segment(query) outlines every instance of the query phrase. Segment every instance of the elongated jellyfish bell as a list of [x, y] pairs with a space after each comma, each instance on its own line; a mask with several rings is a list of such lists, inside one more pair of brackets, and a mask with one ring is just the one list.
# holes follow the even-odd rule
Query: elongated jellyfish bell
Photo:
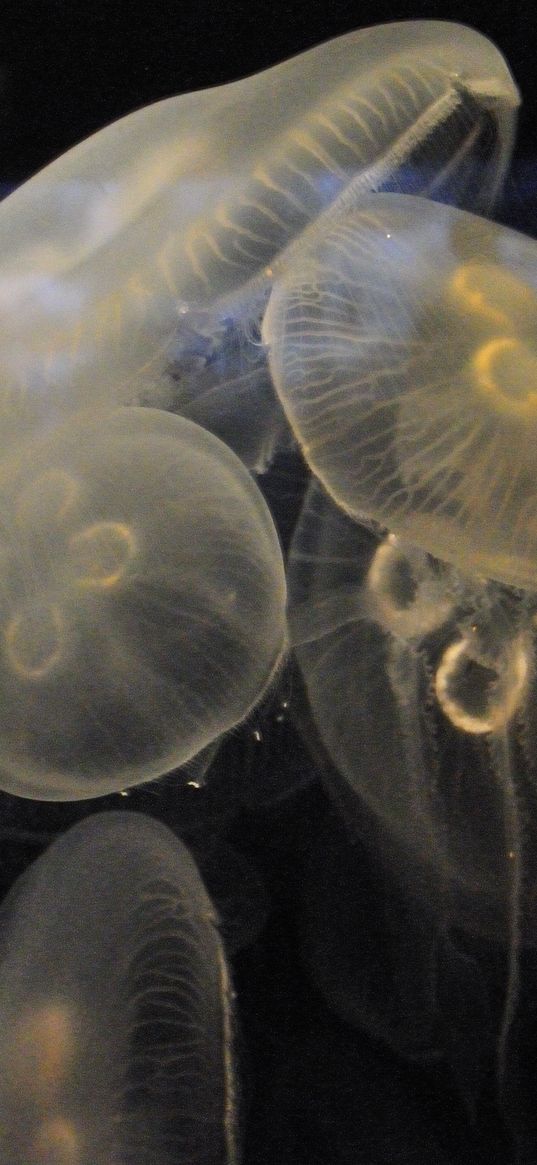
[[140, 814], [105, 813], [86, 819], [57, 840], [15, 885], [0, 909], [0, 1165], [155, 1165], [222, 1165], [236, 1161], [236, 1112], [232, 1065], [233, 1037], [230, 983], [214, 910], [188, 850], [165, 826]]
[[421, 21], [383, 26], [348, 34], [253, 77], [212, 90], [171, 98], [129, 115], [70, 150], [3, 203], [0, 212], [0, 308], [2, 319], [1, 421], [4, 434], [49, 424], [66, 409], [101, 404], [151, 404], [189, 415], [227, 439], [250, 466], [263, 467], [283, 425], [257, 335], [277, 260], [312, 221], [342, 206], [354, 205], [368, 190], [402, 189], [489, 210], [501, 185], [512, 147], [518, 93], [502, 56], [482, 35], [456, 24]]
[[277, 534], [265, 501], [241, 461], [218, 439], [192, 422], [158, 410], [134, 408], [74, 416], [50, 435], [29, 440], [0, 463], [1, 559], [0, 612], [0, 787], [22, 796], [59, 800], [91, 797], [150, 779], [181, 765], [246, 716], [270, 682], [286, 648], [284, 569]]
[[319, 232], [275, 287], [263, 326], [276, 388], [309, 464], [336, 502], [355, 518], [365, 514], [403, 538], [468, 573], [527, 589], [537, 589], [537, 492], [536, 488], [537, 382], [537, 242], [465, 212], [413, 197], [384, 194], [365, 200], [361, 208], [334, 222], [329, 232]]

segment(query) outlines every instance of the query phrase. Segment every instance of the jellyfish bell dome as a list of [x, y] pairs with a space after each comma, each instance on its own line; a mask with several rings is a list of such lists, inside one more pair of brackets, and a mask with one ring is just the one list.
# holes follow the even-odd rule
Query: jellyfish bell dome
[[[378, 852], [409, 888], [426, 913], [464, 932], [508, 944], [512, 918], [519, 915], [517, 880], [522, 866], [529, 885], [536, 875], [535, 858], [524, 837], [525, 781], [533, 778], [513, 742], [520, 738], [527, 763], [535, 746], [534, 681], [535, 634], [531, 604], [495, 584], [473, 580], [379, 530], [366, 529], [337, 507], [317, 482], [311, 482], [293, 539], [288, 566], [290, 636], [306, 689], [314, 730], [305, 733], [324, 748], [328, 762], [321, 767], [324, 783], [347, 822], [369, 845], [374, 836]], [[535, 945], [532, 921], [521, 921], [516, 941]], [[527, 774], [519, 783], [516, 767]]]
[[1, 787], [21, 796], [63, 800], [91, 797], [149, 780], [185, 763], [246, 716], [272, 679], [286, 649], [285, 576], [277, 533], [261, 493], [237, 457], [216, 437], [187, 420], [156, 410], [134, 408], [74, 416], [47, 436], [31, 440], [0, 464], [0, 494], [2, 506], [0, 672]]
[[113, 1161], [144, 1165], [229, 1165], [237, 1159], [237, 1118], [233, 1072], [233, 1025], [230, 981], [214, 909], [189, 851], [164, 825], [140, 814], [107, 812], [85, 820], [60, 837], [15, 884], [0, 910], [0, 1010], [2, 1037], [0, 1052], [0, 1165], [106, 1165]]
[[0, 211], [0, 309], [2, 320], [2, 426], [9, 435], [40, 426], [44, 419], [85, 404], [148, 404], [188, 415], [228, 439], [251, 467], [264, 463], [283, 426], [261, 348], [250, 341], [262, 319], [275, 262], [311, 222], [342, 203], [353, 204], [372, 188], [410, 189], [486, 210], [492, 207], [510, 158], [519, 96], [504, 59], [484, 36], [459, 24], [415, 20], [349, 33], [252, 77], [225, 86], [170, 98], [128, 115], [67, 152], [3, 202]]
[[[446, 1056], [470, 1106], [481, 1094], [484, 1072], [494, 1072], [498, 1104], [517, 1141], [527, 1119], [527, 1095], [519, 1067], [524, 1058], [529, 985], [535, 964], [537, 871], [534, 820], [537, 726], [535, 710], [536, 640], [535, 595], [487, 579], [465, 576], [377, 526], [357, 523], [312, 479], [295, 532], [288, 561], [290, 635], [310, 706], [298, 722], [341, 823], [333, 849], [336, 855], [319, 875], [316, 845], [310, 848], [315, 881], [302, 878], [302, 942], [306, 964], [331, 1008], [405, 1056]], [[361, 850], [373, 854], [374, 876], [363, 874]]]
[[528, 589], [537, 588], [537, 500], [536, 481], [537, 386], [537, 243], [523, 235], [465, 212], [409, 196], [384, 194], [367, 198], [359, 208], [333, 222], [329, 231], [312, 233], [299, 261], [288, 267], [275, 286], [263, 324], [275, 386], [309, 464], [334, 499], [351, 515], [365, 514], [434, 556], [453, 563], [460, 571]]

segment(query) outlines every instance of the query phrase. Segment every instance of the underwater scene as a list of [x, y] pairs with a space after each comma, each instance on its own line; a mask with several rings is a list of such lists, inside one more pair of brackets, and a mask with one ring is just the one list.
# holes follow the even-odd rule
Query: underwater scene
[[537, 1152], [537, 242], [533, 69], [537, 24], [529, 6], [481, 17], [458, 6], [335, 6], [334, 12], [254, 8], [142, 11], [139, 26], [113, 5], [87, 13], [31, 2], [0, 16], [3, 162], [0, 229], [0, 1165], [536, 1165]]

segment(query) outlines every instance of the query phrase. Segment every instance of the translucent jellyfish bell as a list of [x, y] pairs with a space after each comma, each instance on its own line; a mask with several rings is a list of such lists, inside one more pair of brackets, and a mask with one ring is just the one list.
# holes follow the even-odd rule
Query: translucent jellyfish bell
[[411, 197], [385, 194], [365, 199], [362, 207], [334, 222], [329, 232], [319, 232], [275, 287], [263, 325], [274, 380], [289, 419], [309, 463], [333, 497], [351, 515], [367, 514], [410, 542], [470, 573], [531, 590], [537, 588], [537, 498], [536, 481], [537, 389], [537, 243], [503, 227], [458, 210]]
[[221, 441], [191, 422], [157, 410], [133, 408], [73, 417], [50, 436], [30, 441], [0, 465], [2, 528], [0, 536], [0, 787], [22, 796], [61, 800], [91, 797], [150, 779], [181, 765], [246, 716], [270, 682], [286, 648], [284, 569], [277, 534], [266, 504], [241, 462]]
[[146, 1165], [217, 1165], [236, 1160], [236, 1115], [232, 1063], [231, 989], [215, 913], [190, 854], [168, 828], [140, 814], [105, 813], [83, 821], [54, 843], [14, 886], [0, 912], [0, 1165], [108, 1165], [112, 1162]]
[[[350, 520], [342, 511], [338, 510], [316, 483], [310, 486], [290, 551], [288, 572], [290, 635], [305, 681], [316, 728], [339, 773], [366, 805], [419, 860], [427, 859], [435, 824], [430, 813], [429, 765], [435, 762], [426, 710], [427, 677], [418, 653], [420, 597], [407, 559], [407, 579], [403, 582], [403, 550]], [[438, 578], [437, 618], [431, 616], [435, 605], [425, 597], [424, 635], [443, 625], [453, 610], [453, 600]], [[393, 550], [397, 551], [398, 569], [386, 563]], [[416, 812], [415, 828], [409, 832], [409, 817]], [[404, 687], [406, 697], [398, 704], [398, 692]], [[430, 567], [428, 581], [432, 593], [433, 575]]]
[[456, 24], [421, 21], [382, 26], [348, 34], [253, 77], [223, 87], [169, 99], [128, 116], [69, 151], [2, 204], [0, 211], [0, 309], [2, 320], [2, 376], [0, 396], [3, 429], [44, 424], [56, 414], [89, 401], [102, 404], [148, 403], [187, 414], [223, 435], [251, 466], [265, 463], [282, 422], [257, 336], [277, 259], [315, 218], [344, 205], [355, 204], [369, 189], [406, 189], [489, 210], [502, 181], [512, 146], [518, 94], [502, 56], [482, 35]]
[[[317, 922], [312, 906], [306, 914], [305, 943], [315, 977], [336, 1010], [398, 1047], [415, 1052], [411, 1033], [436, 1029], [441, 988], [447, 999], [448, 1022], [455, 1024], [454, 1052], [463, 1081], [483, 1054], [482, 1048], [467, 1054], [448, 989], [451, 972], [469, 984], [468, 1022], [481, 1022], [475, 984], [480, 978], [479, 962], [490, 948], [501, 961], [500, 1006], [487, 1035], [495, 1062], [499, 1097], [509, 1110], [516, 1057], [512, 1041], [520, 1005], [522, 948], [535, 947], [537, 863], [532, 829], [537, 748], [537, 717], [535, 711], [535, 597], [490, 581], [468, 578], [376, 527], [357, 524], [314, 483], [309, 488], [290, 551], [288, 568], [290, 636], [305, 683], [314, 727], [329, 759], [322, 772], [352, 834], [358, 833], [384, 863], [402, 901], [387, 909], [391, 967], [397, 967], [396, 987], [383, 1007], [383, 987], [368, 978], [369, 965], [353, 982], [359, 955], [354, 937], [343, 947], [344, 922], [332, 922], [337, 882], [323, 894], [323, 910]], [[417, 934], [408, 947], [408, 927], [400, 929], [400, 910], [409, 910]], [[326, 958], [331, 936], [340, 956], [335, 965]], [[436, 961], [447, 958], [447, 992]], [[421, 991], [424, 1004], [418, 1021], [412, 1015]]]
[[[528, 765], [537, 739], [533, 709], [534, 639], [531, 604], [492, 584], [475, 583], [412, 547], [355, 523], [315, 485], [310, 487], [291, 548], [288, 566], [290, 635], [305, 682], [315, 726], [333, 764], [347, 805], [363, 804], [386, 835], [410, 878], [412, 870], [429, 909], [471, 933], [509, 940], [517, 873], [514, 858], [523, 860], [514, 750], [517, 736], [522, 735]], [[448, 723], [440, 732], [440, 710]]]

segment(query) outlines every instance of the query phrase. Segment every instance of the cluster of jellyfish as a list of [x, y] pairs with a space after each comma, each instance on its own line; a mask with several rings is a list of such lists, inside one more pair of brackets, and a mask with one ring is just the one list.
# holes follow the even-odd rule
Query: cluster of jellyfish
[[[33, 178], [0, 206], [2, 357], [0, 405], [0, 787], [24, 799], [74, 801], [141, 784], [183, 767], [203, 773], [217, 745], [275, 685], [291, 653], [302, 674], [308, 703], [306, 732], [349, 828], [365, 832], [415, 908], [416, 934], [431, 926], [455, 959], [476, 936], [505, 951], [504, 997], [493, 1052], [498, 1096], [514, 1126], [516, 1161], [535, 1160], [537, 1130], [515, 1094], [521, 951], [535, 944], [532, 888], [537, 868], [531, 813], [537, 762], [537, 712], [534, 707], [537, 611], [537, 250], [534, 242], [491, 221], [512, 154], [519, 95], [495, 46], [466, 27], [430, 21], [389, 25], [349, 34], [245, 81], [156, 103], [100, 131]], [[100, 813], [58, 839], [14, 887], [0, 912], [0, 1165], [214, 1165], [240, 1157], [234, 1065], [233, 994], [217, 917], [193, 860], [175, 834], [142, 815]], [[407, 1031], [330, 968], [331, 919], [319, 909], [306, 912], [304, 952], [330, 1004], [410, 1056], [421, 1054], [428, 1018], [423, 997]], [[311, 477], [286, 561], [259, 479], [282, 448], [298, 448]], [[391, 951], [402, 991], [409, 987], [404, 945]]]

